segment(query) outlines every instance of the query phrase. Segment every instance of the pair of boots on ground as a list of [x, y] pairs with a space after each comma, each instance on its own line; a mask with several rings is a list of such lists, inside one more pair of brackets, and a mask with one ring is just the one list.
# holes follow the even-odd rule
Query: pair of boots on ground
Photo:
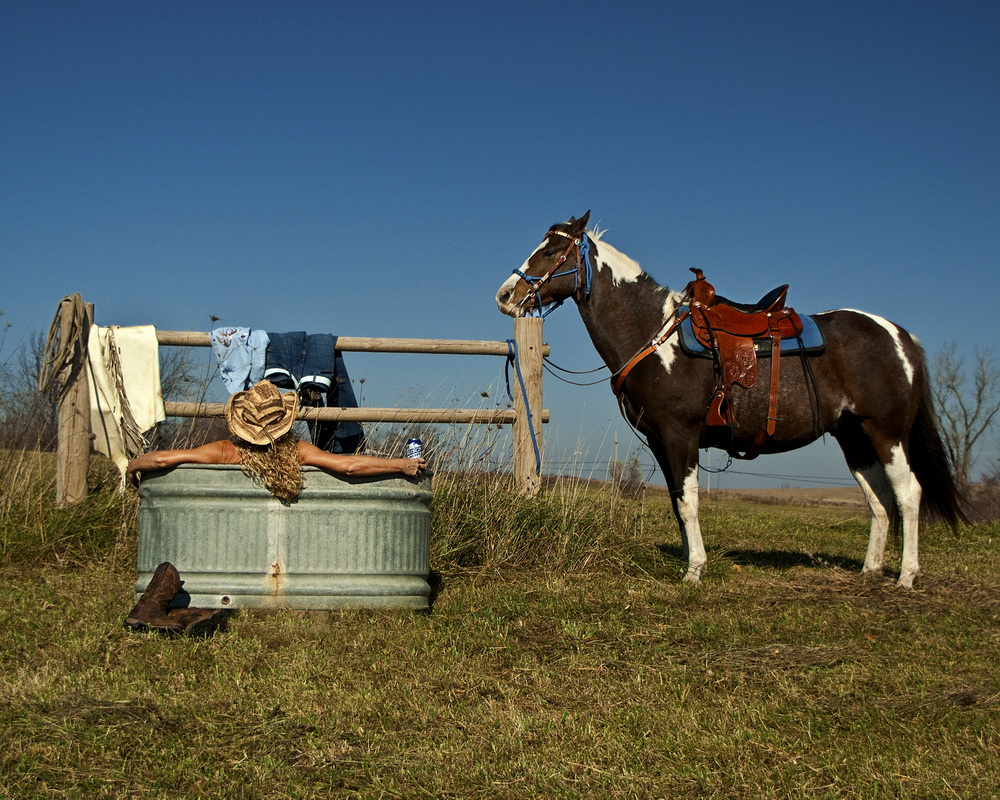
[[159, 565], [141, 597], [124, 621], [124, 626], [133, 630], [152, 630], [195, 637], [205, 637], [211, 635], [226, 623], [226, 611], [222, 609], [182, 608], [167, 609], [170, 604], [179, 592], [183, 583], [176, 568], [169, 562], [164, 562]]

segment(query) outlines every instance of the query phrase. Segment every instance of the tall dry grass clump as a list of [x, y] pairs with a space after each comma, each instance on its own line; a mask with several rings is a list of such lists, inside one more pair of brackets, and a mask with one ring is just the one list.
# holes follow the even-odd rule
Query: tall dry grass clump
[[502, 426], [375, 426], [366, 427], [369, 454], [398, 457], [408, 436], [420, 435], [434, 475], [431, 532], [431, 565], [438, 570], [502, 571], [508, 569], [578, 571], [602, 567], [631, 569], [651, 551], [641, 546], [644, 510], [641, 491], [625, 494], [614, 484], [571, 477], [545, 478], [542, 491], [534, 498], [521, 495], [509, 470], [512, 460], [510, 431]]
[[88, 481], [91, 491], [84, 501], [70, 506], [57, 507], [55, 500], [55, 454], [33, 450], [0, 450], [0, 533], [0, 561], [5, 564], [68, 564], [121, 559], [129, 553], [137, 516], [137, 499], [134, 494], [117, 492], [117, 474], [111, 464], [95, 456]]
[[505, 474], [450, 471], [436, 474], [432, 515], [432, 563], [439, 567], [454, 567], [485, 570], [524, 569], [553, 569], [579, 571], [600, 567], [628, 568], [635, 565], [642, 556], [638, 544], [643, 526], [643, 505], [641, 501], [624, 498], [610, 486], [598, 486], [585, 481], [566, 478], [550, 482], [537, 497], [526, 497], [519, 494], [512, 478]]

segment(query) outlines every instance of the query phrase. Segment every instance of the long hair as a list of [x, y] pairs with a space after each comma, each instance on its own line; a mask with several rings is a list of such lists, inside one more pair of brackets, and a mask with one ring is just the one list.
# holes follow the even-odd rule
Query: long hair
[[296, 498], [303, 486], [302, 472], [297, 447], [297, 436], [290, 432], [266, 445], [253, 445], [235, 436], [234, 442], [240, 454], [240, 463], [244, 473], [261, 484], [276, 497], [286, 503]]

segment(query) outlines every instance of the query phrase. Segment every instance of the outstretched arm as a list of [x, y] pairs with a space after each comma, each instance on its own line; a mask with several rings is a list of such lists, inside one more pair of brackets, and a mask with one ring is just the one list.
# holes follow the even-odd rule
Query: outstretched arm
[[426, 460], [422, 458], [386, 458], [362, 455], [344, 455], [327, 452], [310, 443], [299, 440], [297, 444], [300, 459], [303, 465], [316, 466], [339, 474], [353, 476], [370, 476], [400, 474], [417, 477], [426, 469]]
[[166, 469], [186, 463], [217, 464], [238, 463], [238, 453], [232, 443], [226, 440], [206, 444], [196, 448], [171, 450], [153, 451], [139, 455], [128, 464], [126, 477], [128, 483], [134, 487], [139, 486], [139, 473], [146, 471], [154, 471]]

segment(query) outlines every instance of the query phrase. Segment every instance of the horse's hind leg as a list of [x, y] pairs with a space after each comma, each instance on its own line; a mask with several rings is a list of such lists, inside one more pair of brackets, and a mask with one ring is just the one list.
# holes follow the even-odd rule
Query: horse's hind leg
[[912, 589], [914, 578], [919, 574], [918, 543], [919, 510], [921, 499], [921, 488], [910, 466], [901, 443], [878, 447], [867, 437], [847, 437], [842, 434], [838, 438], [852, 473], [864, 492], [872, 517], [869, 542], [863, 569], [863, 573], [879, 573], [882, 569], [891, 513], [894, 508], [899, 508], [903, 532], [903, 550], [898, 585]]
[[892, 447], [891, 457], [885, 465], [886, 474], [894, 492], [902, 521], [903, 539], [900, 574], [898, 585], [907, 588], [912, 588], [914, 580], [919, 573], [918, 547], [919, 543], [919, 516], [922, 494], [922, 490], [901, 444]]
[[871, 524], [869, 542], [862, 572], [880, 574], [883, 568], [884, 556], [890, 521], [890, 514], [895, 502], [895, 498], [884, 468], [879, 462], [863, 468], [852, 470], [854, 477], [863, 491], [871, 516]]

